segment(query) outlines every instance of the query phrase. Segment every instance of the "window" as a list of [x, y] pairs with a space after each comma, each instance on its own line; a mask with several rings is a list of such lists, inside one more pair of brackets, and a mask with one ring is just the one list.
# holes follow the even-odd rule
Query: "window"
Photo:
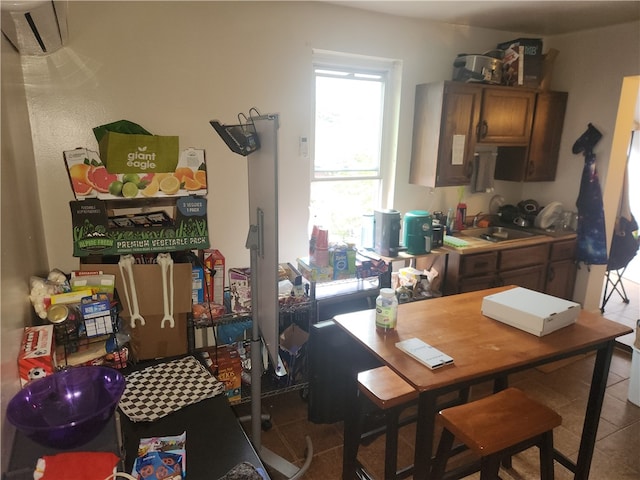
[[310, 205], [312, 220], [328, 229], [331, 241], [348, 241], [360, 244], [363, 214], [372, 214], [374, 209], [382, 208], [393, 184], [392, 168], [395, 163], [395, 156], [390, 153], [391, 124], [398, 124], [391, 121], [392, 97], [391, 81], [396, 67], [395, 62], [368, 58], [323, 54], [314, 56], [315, 115]]

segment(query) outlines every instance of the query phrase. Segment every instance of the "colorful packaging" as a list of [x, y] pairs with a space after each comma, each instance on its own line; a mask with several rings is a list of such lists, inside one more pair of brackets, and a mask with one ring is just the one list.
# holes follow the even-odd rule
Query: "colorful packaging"
[[207, 249], [203, 251], [204, 255], [205, 277], [205, 293], [203, 301], [214, 302], [218, 304], [223, 304], [224, 300], [223, 295], [225, 284], [225, 258], [219, 250], [215, 249]]
[[55, 373], [56, 365], [54, 351], [54, 329], [53, 325], [42, 325], [44, 326], [25, 327], [20, 351], [18, 357], [18, 366], [21, 385], [24, 386], [29, 382]]
[[229, 271], [229, 279], [231, 295], [231, 311], [236, 313], [251, 312], [251, 277], [249, 268], [231, 268]]
[[194, 266], [192, 269], [192, 300], [193, 304], [200, 304], [204, 302], [204, 272], [203, 268]]

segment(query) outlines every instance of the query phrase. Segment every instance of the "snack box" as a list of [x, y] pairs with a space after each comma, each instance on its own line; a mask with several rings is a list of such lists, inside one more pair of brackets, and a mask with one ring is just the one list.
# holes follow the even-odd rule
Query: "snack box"
[[309, 257], [297, 258], [298, 269], [304, 278], [311, 282], [327, 282], [332, 281], [334, 276], [333, 271], [333, 267], [329, 266], [325, 267], [318, 267], [310, 264]]
[[517, 287], [506, 291], [484, 297], [482, 304], [482, 314], [537, 336], [543, 336], [576, 322], [581, 310], [580, 304], [521, 287]]
[[18, 366], [21, 385], [24, 386], [31, 381], [42, 378], [55, 372], [56, 366], [54, 351], [54, 325], [44, 325], [42, 326], [25, 327], [20, 350], [18, 357]]
[[231, 268], [229, 271], [229, 281], [231, 296], [231, 311], [235, 313], [251, 312], [251, 274], [249, 268]]

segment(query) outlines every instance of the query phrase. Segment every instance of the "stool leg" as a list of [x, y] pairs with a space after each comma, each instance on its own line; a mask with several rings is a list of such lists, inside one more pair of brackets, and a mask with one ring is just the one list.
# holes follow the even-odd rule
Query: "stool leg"
[[501, 456], [499, 454], [495, 454], [482, 458], [481, 463], [481, 471], [480, 480], [499, 480], [498, 474], [501, 460]]
[[433, 464], [431, 478], [437, 480], [442, 479], [446, 470], [446, 466], [453, 446], [454, 436], [448, 429], [444, 428], [439, 442], [435, 458]]
[[385, 471], [384, 476], [385, 480], [394, 480], [397, 472], [397, 460], [399, 424], [400, 408], [393, 408], [386, 412], [385, 453]]
[[541, 480], [554, 480], [554, 458], [553, 435], [553, 431], [549, 431], [542, 434], [539, 447], [540, 453], [540, 464]]

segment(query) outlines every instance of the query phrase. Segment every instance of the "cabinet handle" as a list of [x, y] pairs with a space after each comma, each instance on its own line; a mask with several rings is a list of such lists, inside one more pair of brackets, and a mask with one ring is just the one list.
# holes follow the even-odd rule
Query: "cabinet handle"
[[488, 130], [488, 125], [486, 121], [484, 119], [482, 122], [481, 134], [480, 132], [481, 138], [485, 138], [487, 136]]
[[530, 161], [529, 163], [528, 170], [528, 174], [529, 176], [533, 175], [535, 168], [534, 162]]
[[547, 280], [548, 282], [552, 282], [554, 280], [555, 276], [555, 270], [554, 268], [550, 266], [548, 270]]

